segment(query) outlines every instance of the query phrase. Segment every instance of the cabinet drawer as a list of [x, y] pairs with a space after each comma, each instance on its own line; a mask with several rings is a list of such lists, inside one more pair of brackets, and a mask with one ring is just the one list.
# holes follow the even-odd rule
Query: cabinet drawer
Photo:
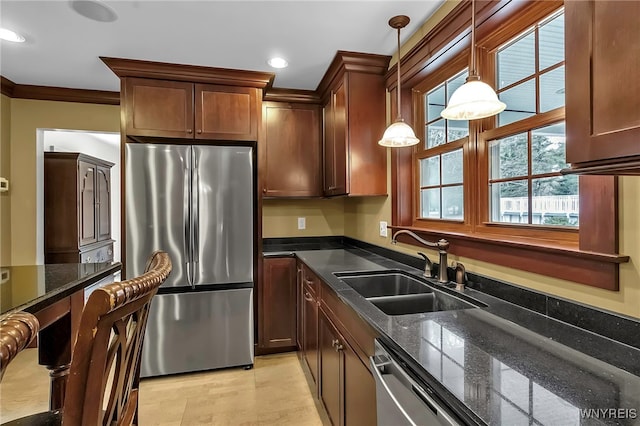
[[96, 263], [113, 261], [113, 243], [94, 249], [83, 252], [80, 255], [80, 263]]
[[304, 287], [308, 289], [312, 292], [314, 296], [318, 294], [319, 290], [319, 280], [311, 270], [307, 267], [303, 265], [303, 273], [302, 278], [304, 283]]

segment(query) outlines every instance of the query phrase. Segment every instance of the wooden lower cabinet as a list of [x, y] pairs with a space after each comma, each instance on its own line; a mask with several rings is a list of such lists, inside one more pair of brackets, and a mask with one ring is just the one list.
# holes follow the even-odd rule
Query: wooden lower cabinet
[[264, 273], [259, 304], [260, 326], [260, 347], [270, 349], [274, 348], [293, 349], [296, 345], [296, 315], [296, 260], [292, 257], [281, 257], [277, 258], [265, 258], [263, 262]]
[[347, 343], [343, 351], [343, 362], [344, 366], [343, 370], [344, 408], [344, 423], [347, 425], [376, 425], [377, 421], [375, 380], [368, 368]]
[[345, 345], [342, 337], [327, 317], [324, 311], [320, 308], [318, 327], [319, 325], [320, 368], [321, 379], [320, 386], [320, 398], [333, 425], [343, 425], [342, 405], [342, 401], [344, 397], [343, 379], [344, 356], [342, 351]]
[[318, 363], [319, 359], [318, 354], [319, 349], [318, 344], [318, 318], [319, 310], [317, 301], [314, 295], [306, 284], [303, 288], [303, 308], [302, 312], [304, 328], [303, 330], [302, 355], [305, 362], [310, 371], [315, 386], [314, 393], [317, 388], [318, 378]]

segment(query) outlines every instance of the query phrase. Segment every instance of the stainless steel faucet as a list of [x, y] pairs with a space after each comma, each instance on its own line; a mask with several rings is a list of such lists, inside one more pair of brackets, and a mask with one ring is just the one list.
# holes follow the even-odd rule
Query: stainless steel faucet
[[441, 239], [436, 243], [427, 241], [417, 235], [413, 232], [408, 230], [397, 230], [392, 237], [392, 244], [397, 244], [397, 236], [403, 234], [407, 234], [426, 247], [435, 248], [439, 249], [439, 260], [438, 281], [442, 283], [448, 282], [447, 271], [447, 250], [449, 247], [449, 243], [446, 239]]

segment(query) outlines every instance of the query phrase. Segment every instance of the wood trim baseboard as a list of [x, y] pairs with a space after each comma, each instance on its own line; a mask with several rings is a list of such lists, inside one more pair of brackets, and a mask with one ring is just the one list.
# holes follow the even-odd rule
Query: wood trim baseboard
[[43, 86], [17, 84], [2, 76], [1, 79], [1, 90], [3, 94], [11, 98], [24, 99], [43, 100], [69, 102], [114, 105], [120, 105], [120, 93], [112, 91], [93, 90]]

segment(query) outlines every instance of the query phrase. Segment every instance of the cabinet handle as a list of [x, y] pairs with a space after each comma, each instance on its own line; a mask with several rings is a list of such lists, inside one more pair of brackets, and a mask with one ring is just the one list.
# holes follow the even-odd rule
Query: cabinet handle
[[194, 133], [193, 132], [193, 130], [191, 129], [187, 129], [187, 133], [190, 134]]
[[85, 263], [89, 263], [91, 262], [91, 258], [89, 255], [86, 259]]
[[305, 292], [304, 295], [305, 300], [310, 301], [308, 302], [313, 302], [313, 299], [311, 295], [309, 294], [311, 293]]
[[337, 186], [330, 186], [329, 185], [328, 190], [333, 190], [337, 189]]
[[334, 347], [334, 348], [339, 344], [339, 340], [337, 339], [333, 339], [332, 342], [332, 347]]
[[267, 189], [265, 188], [263, 188], [262, 192], [265, 193], [267, 193]]
[[198, 129], [197, 132], [198, 134], [202, 134], [202, 130], [200, 129]]
[[344, 348], [342, 344], [337, 344], [335, 347], [336, 352], [339, 352], [343, 350]]
[[312, 286], [314, 282], [312, 281], [314, 280], [309, 280], [305, 278], [304, 280], [306, 284], [309, 284], [307, 285]]

